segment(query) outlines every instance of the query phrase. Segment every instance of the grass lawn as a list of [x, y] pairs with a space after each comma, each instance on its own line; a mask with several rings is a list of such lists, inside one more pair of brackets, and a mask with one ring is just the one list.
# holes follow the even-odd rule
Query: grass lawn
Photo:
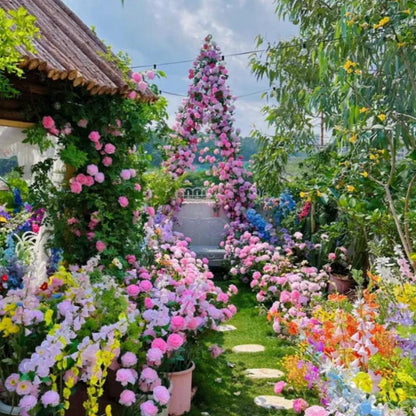
[[[196, 360], [196, 368], [193, 375], [193, 383], [199, 388], [193, 400], [190, 415], [230, 416], [275, 415], [293, 414], [293, 412], [266, 410], [254, 405], [254, 398], [259, 395], [274, 395], [273, 387], [276, 380], [265, 379], [261, 380], [253, 380], [245, 377], [244, 370], [251, 368], [271, 368], [282, 369], [280, 363], [282, 357], [293, 352], [295, 348], [288, 345], [287, 341], [279, 340], [274, 333], [264, 314], [260, 314], [255, 296], [250, 289], [242, 284], [238, 284], [240, 293], [232, 299], [238, 310], [238, 314], [228, 323], [235, 326], [237, 330], [223, 333], [212, 331], [204, 336], [199, 340], [198, 350], [200, 355]], [[232, 347], [241, 344], [260, 344], [265, 347], [265, 351], [261, 353], [251, 353], [237, 354], [231, 352]], [[214, 360], [207, 350], [211, 344], [216, 344], [227, 351]], [[226, 282], [225, 287], [232, 282]], [[220, 282], [221, 287], [224, 282]]]

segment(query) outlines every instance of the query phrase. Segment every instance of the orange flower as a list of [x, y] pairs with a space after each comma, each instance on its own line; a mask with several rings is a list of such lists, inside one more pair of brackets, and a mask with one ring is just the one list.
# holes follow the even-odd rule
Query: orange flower
[[335, 294], [331, 294], [328, 296], [328, 300], [332, 302], [341, 302], [345, 300], [347, 300], [347, 296], [340, 294], [333, 293]]
[[367, 271], [367, 275], [370, 279], [370, 281], [376, 284], [378, 284], [380, 280], [381, 280], [379, 276], [373, 274], [369, 271]]
[[289, 322], [288, 327], [289, 334], [293, 335], [297, 335], [299, 331], [298, 325], [294, 321], [290, 321], [292, 322]]

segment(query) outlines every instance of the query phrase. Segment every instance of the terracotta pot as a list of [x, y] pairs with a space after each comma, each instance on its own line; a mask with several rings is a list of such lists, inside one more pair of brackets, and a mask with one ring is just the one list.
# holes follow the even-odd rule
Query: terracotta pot
[[0, 401], [0, 416], [20, 415], [20, 411], [19, 407], [15, 406], [10, 406]]
[[178, 372], [168, 373], [168, 376], [172, 384], [172, 391], [168, 407], [168, 414], [172, 416], [178, 416], [182, 415], [190, 410], [191, 406], [192, 390], [192, 374], [195, 367], [194, 361], [192, 362], [191, 367], [186, 370]]
[[328, 292], [331, 293], [347, 294], [348, 293], [353, 289], [355, 285], [355, 281], [349, 276], [343, 276], [335, 274], [330, 275]]

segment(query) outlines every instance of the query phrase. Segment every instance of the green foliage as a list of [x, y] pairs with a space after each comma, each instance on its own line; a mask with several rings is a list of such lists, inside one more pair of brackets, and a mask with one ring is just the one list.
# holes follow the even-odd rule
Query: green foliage
[[35, 53], [32, 43], [33, 39], [39, 36], [39, 30], [35, 24], [36, 18], [28, 14], [27, 10], [20, 6], [19, 9], [6, 12], [4, 9], [0, 9], [0, 33], [1, 37], [0, 46], [0, 96], [9, 96], [15, 94], [16, 90], [11, 86], [6, 75], [13, 75], [22, 76], [23, 71], [17, 66], [21, 58], [21, 54], [18, 48], [23, 48], [29, 52]]
[[160, 169], [145, 174], [144, 177], [147, 183], [149, 188], [152, 192], [152, 196], [150, 200], [150, 205], [156, 208], [168, 204], [174, 199], [175, 195], [182, 187], [183, 177], [176, 180], [169, 175], [168, 175]]
[[69, 143], [60, 153], [61, 160], [65, 163], [72, 166], [77, 169], [86, 165], [88, 158], [86, 151], [79, 150], [77, 146], [73, 143]]

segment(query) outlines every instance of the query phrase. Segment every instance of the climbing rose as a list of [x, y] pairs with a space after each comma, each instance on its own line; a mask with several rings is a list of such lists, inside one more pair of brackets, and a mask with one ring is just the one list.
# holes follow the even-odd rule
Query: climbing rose
[[171, 324], [173, 329], [176, 330], [182, 329], [185, 325], [185, 319], [181, 316], [174, 316], [171, 320]]
[[129, 367], [134, 366], [137, 362], [137, 358], [135, 354], [131, 352], [126, 352], [126, 353], [122, 355], [121, 360], [122, 365], [125, 367]]
[[170, 350], [175, 350], [179, 348], [183, 345], [183, 339], [180, 335], [176, 334], [170, 334], [167, 340], [167, 344]]
[[161, 404], [161, 405], [165, 405], [169, 402], [170, 396], [169, 392], [167, 388], [163, 386], [158, 386], [154, 388], [153, 393], [154, 400]]
[[96, 182], [99, 183], [103, 183], [105, 179], [105, 177], [104, 173], [100, 172], [98, 172], [94, 177]]
[[136, 296], [140, 293], [140, 289], [139, 286], [132, 284], [128, 286], [127, 287], [127, 291], [129, 296]]
[[119, 403], [122, 405], [127, 406], [131, 406], [136, 400], [135, 394], [133, 391], [129, 390], [126, 389], [125, 391], [124, 389], [120, 395]]
[[43, 127], [46, 129], [50, 129], [55, 127], [55, 123], [52, 117], [48, 116], [44, 116], [42, 120]]
[[72, 194], [73, 193], [78, 194], [82, 192], [82, 186], [80, 182], [75, 181], [73, 182], [72, 182], [70, 186]]
[[129, 169], [123, 169], [120, 174], [121, 178], [124, 180], [129, 180], [131, 177], [131, 173]]
[[95, 164], [91, 164], [87, 166], [87, 173], [92, 176], [96, 175], [98, 172], [98, 168]]
[[107, 156], [105, 157], [104, 157], [102, 161], [104, 166], [108, 167], [109, 166], [112, 164], [112, 158]]
[[155, 76], [154, 72], [152, 71], [147, 71], [146, 73], [146, 77], [151, 80], [153, 80]]
[[124, 208], [128, 206], [129, 202], [127, 197], [123, 196], [120, 196], [118, 199], [119, 205]]
[[117, 371], [116, 376], [116, 381], [120, 382], [123, 386], [125, 386], [129, 383], [133, 384], [136, 382], [137, 374], [130, 369], [129, 369], [122, 368]]
[[147, 83], [144, 81], [140, 81], [138, 84], [138, 86], [139, 90], [143, 92], [144, 91], [145, 91], [147, 87]]
[[142, 81], [142, 77], [141, 74], [140, 74], [136, 72], [135, 71], [132, 75], [132, 79], [134, 82], [138, 82]]
[[116, 148], [113, 144], [109, 143], [107, 143], [104, 147], [104, 149], [105, 153], [110, 154], [114, 154], [116, 149]]
[[96, 143], [100, 140], [100, 136], [99, 132], [95, 131], [91, 131], [88, 137], [92, 142]]

